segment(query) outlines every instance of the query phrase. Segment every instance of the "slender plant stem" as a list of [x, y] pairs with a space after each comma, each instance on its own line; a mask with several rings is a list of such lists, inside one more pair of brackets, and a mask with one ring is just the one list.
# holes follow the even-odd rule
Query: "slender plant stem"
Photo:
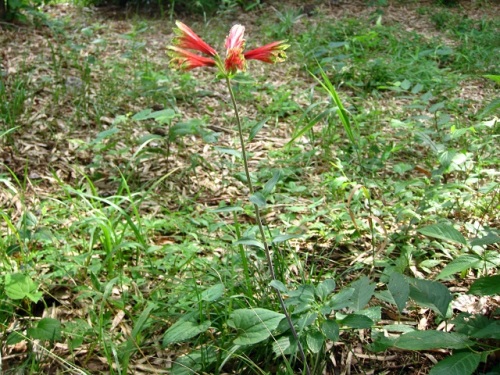
[[[232, 104], [233, 104], [240, 142], [244, 168], [250, 195], [254, 194], [254, 188], [251, 180], [246, 151], [241, 121], [234, 93], [231, 84], [231, 80], [229, 76], [226, 76], [226, 81]], [[272, 281], [277, 280], [269, 246], [267, 242], [261, 216], [260, 209], [257, 204], [254, 204], [256, 219], [261, 237], [270, 274]], [[299, 352], [302, 358], [306, 374], [310, 375], [311, 373], [307, 362], [305, 353], [301, 344], [289, 313], [284, 302], [283, 296], [279, 290], [275, 289], [282, 310], [286, 318], [293, 336], [297, 343]]]

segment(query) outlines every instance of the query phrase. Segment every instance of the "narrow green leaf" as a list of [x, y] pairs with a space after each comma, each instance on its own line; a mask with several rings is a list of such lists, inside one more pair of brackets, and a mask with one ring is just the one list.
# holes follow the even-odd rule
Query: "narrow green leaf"
[[238, 335], [233, 342], [236, 345], [251, 345], [266, 340], [278, 326], [281, 320], [285, 317], [284, 314], [278, 313], [270, 310], [259, 308], [253, 309], [239, 309], [232, 312], [228, 321], [227, 322], [228, 326], [238, 330]]
[[395, 272], [391, 274], [390, 279], [388, 284], [388, 288], [397, 306], [400, 313], [404, 310], [409, 297], [410, 289], [409, 283], [405, 277], [399, 273]]
[[268, 196], [272, 191], [281, 178], [282, 174], [280, 170], [276, 170], [273, 174], [272, 178], [268, 181], [266, 183], [263, 188], [262, 193], [264, 196]]
[[402, 335], [394, 342], [394, 346], [401, 349], [412, 350], [422, 350], [441, 349], [445, 348], [452, 349], [463, 349], [475, 344], [465, 336], [461, 334], [438, 331], [432, 330], [427, 331], [415, 331], [406, 333]]
[[237, 157], [237, 158], [242, 159], [242, 156], [241, 151], [233, 149], [221, 147], [214, 147], [214, 149], [222, 153]]
[[301, 235], [282, 234], [281, 234], [272, 238], [271, 242], [274, 244], [277, 244], [288, 241], [288, 240], [293, 239], [304, 237]]
[[261, 249], [264, 249], [264, 247], [263, 243], [253, 238], [245, 237], [243, 237], [236, 241], [232, 244], [237, 245], [252, 246], [257, 247]]
[[463, 235], [450, 224], [440, 223], [442, 224], [435, 224], [431, 225], [418, 229], [418, 232], [426, 236], [456, 243], [461, 244], [466, 246], [467, 242]]
[[438, 363], [430, 370], [429, 375], [472, 375], [479, 365], [481, 357], [481, 353], [465, 352], [463, 353], [457, 353], [450, 356], [446, 358]]
[[495, 82], [500, 84], [500, 75], [484, 75], [483, 77], [487, 78], [494, 81]]
[[134, 323], [134, 327], [131, 333], [134, 338], [143, 330], [144, 326], [148, 319], [151, 313], [151, 311], [158, 307], [157, 306], [157, 305], [153, 303], [148, 303], [147, 307], [145, 308], [137, 319]]
[[262, 128], [269, 119], [270, 118], [267, 118], [257, 123], [251, 128], [249, 133], [248, 142], [251, 142]]
[[211, 212], [217, 213], [234, 212], [244, 211], [244, 209], [242, 207], [238, 206], [224, 206], [226, 207], [222, 207], [211, 210]]

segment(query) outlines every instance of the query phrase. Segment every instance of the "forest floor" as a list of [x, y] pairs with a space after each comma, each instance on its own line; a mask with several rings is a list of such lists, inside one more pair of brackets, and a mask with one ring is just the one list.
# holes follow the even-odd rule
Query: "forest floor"
[[[255, 345], [239, 345], [234, 313], [246, 307], [280, 311], [276, 299], [270, 296], [265, 259], [257, 247], [234, 244], [242, 238], [255, 239], [255, 220], [240, 163], [239, 140], [228, 90], [211, 68], [181, 72], [170, 70], [166, 47], [172, 43], [175, 19], [146, 16], [115, 8], [99, 8], [47, 4], [26, 23], [0, 24], [0, 174], [1, 254], [0, 373], [62, 373], [89, 374], [286, 373], [287, 365], [300, 370], [301, 360], [286, 352], [281, 357], [272, 341]], [[495, 275], [499, 265], [500, 215], [498, 80], [486, 78], [499, 74], [500, 29], [499, 2], [462, 1], [455, 7], [438, 6], [433, 2], [388, 2], [377, 6], [358, 1], [307, 5], [266, 1], [254, 10], [226, 9], [214, 17], [178, 16], [220, 52], [231, 25], [244, 24], [248, 50], [275, 40], [289, 40], [288, 61], [274, 65], [248, 61], [248, 72], [235, 77], [234, 84], [245, 132], [253, 136], [247, 144], [253, 180], [259, 190], [272, 181], [263, 215], [271, 236], [280, 280], [290, 288], [285, 294], [293, 301], [293, 289], [334, 279], [336, 292], [350, 290], [358, 297], [321, 317], [326, 300], [313, 300], [309, 315], [294, 309], [311, 365], [318, 374], [426, 374], [439, 361], [469, 348], [485, 353], [480, 365], [453, 372], [446, 366], [435, 373], [463, 374], [493, 371], [499, 336], [470, 337], [466, 346], [439, 342], [432, 349], [383, 340], [410, 331], [452, 332], [465, 313], [498, 322], [499, 296], [467, 293], [476, 279]], [[315, 79], [324, 71], [347, 108], [356, 143], [347, 136], [330, 97]], [[198, 315], [193, 335], [174, 339], [164, 333], [191, 313]], [[390, 287], [393, 273], [405, 275], [409, 290], [402, 307]], [[432, 289], [439, 281], [453, 298], [447, 313], [437, 300], [446, 297]], [[334, 341], [324, 329], [330, 315], [341, 331]], [[420, 290], [413, 280], [434, 280], [429, 292]], [[373, 323], [347, 323], [345, 316], [365, 316]], [[182, 360], [191, 354], [196, 353], [193, 364]], [[275, 344], [286, 333], [277, 329]], [[199, 355], [208, 347], [216, 354]]]

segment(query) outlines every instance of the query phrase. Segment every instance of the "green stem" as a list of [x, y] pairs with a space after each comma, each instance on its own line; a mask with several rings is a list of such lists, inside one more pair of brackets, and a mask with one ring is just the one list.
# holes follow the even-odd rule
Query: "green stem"
[[[254, 194], [254, 189], [251, 180], [246, 151], [241, 121], [234, 93], [232, 89], [230, 76], [226, 76], [226, 82], [235, 114], [242, 154], [244, 168], [250, 195]], [[254, 207], [257, 223], [261, 237], [270, 274], [272, 281], [277, 280], [269, 246], [267, 242], [259, 206], [254, 203]], [[306, 360], [306, 356], [297, 334], [290, 315], [287, 309], [282, 295], [279, 290], [275, 289], [275, 291], [278, 297], [281, 308], [286, 318], [293, 336], [297, 343], [299, 352], [302, 358], [304, 364], [304, 368], [307, 375], [311, 374], [309, 367]]]

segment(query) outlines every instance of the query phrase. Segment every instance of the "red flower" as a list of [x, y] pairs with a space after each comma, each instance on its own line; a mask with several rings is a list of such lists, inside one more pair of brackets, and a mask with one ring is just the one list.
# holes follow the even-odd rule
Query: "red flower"
[[177, 35], [176, 39], [174, 40], [174, 44], [181, 48], [196, 50], [211, 56], [217, 55], [217, 51], [205, 42], [192, 30], [186, 25], [179, 21], [176, 21], [177, 29], [174, 29], [174, 31]]
[[170, 53], [171, 58], [170, 64], [175, 68], [183, 70], [189, 70], [200, 67], [207, 66], [215, 66], [216, 64], [215, 60], [195, 54], [181, 48], [173, 46], [169, 46], [168, 48], [171, 52]]
[[234, 74], [238, 70], [245, 70], [245, 59], [243, 55], [243, 50], [245, 42], [243, 38], [244, 33], [245, 29], [243, 25], [234, 25], [231, 29], [225, 43], [226, 51], [226, 57], [224, 65], [227, 73]]
[[[285, 50], [290, 46], [284, 41], [277, 41], [244, 53], [243, 51], [245, 44], [244, 33], [245, 27], [238, 24], [232, 27], [225, 41], [226, 53], [226, 57], [224, 63], [215, 50], [203, 40], [187, 26], [180, 21], [176, 21], [177, 28], [175, 29], [176, 37], [174, 41], [175, 46], [169, 46], [171, 59], [170, 64], [177, 69], [190, 70], [198, 67], [209, 66], [217, 66], [220, 72], [227, 75], [231, 75], [239, 71], [244, 71], [246, 68], [246, 60], [254, 59], [269, 63], [283, 62], [286, 58]], [[214, 59], [201, 56], [193, 53], [187, 50], [193, 50], [201, 52], [212, 57]]]
[[268, 63], [275, 63], [284, 61], [286, 59], [286, 55], [285, 50], [290, 46], [286, 44], [286, 41], [277, 41], [266, 45], [249, 51], [244, 53], [245, 59], [252, 60], [250, 59], [259, 60]]

